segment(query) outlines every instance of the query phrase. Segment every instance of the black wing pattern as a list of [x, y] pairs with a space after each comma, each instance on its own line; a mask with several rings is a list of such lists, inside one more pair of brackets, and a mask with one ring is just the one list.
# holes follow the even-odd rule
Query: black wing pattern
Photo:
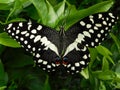
[[53, 71], [54, 71], [54, 70], [56, 66], [54, 60], [55, 62], [55, 58], [59, 56], [58, 48], [59, 49], [60, 49], [59, 46], [60, 41], [59, 40], [59, 36], [58, 32], [57, 32], [54, 30], [45, 26], [41, 25], [30, 20], [27, 22], [17, 22], [8, 24], [5, 28], [5, 31], [16, 40], [20, 43], [23, 48], [25, 48], [25, 50], [33, 54], [35, 62], [37, 65], [43, 68], [43, 70], [46, 70], [46, 67], [48, 72]]
[[64, 35], [59, 34], [59, 32], [55, 31], [55, 30], [45, 26], [37, 23], [30, 20], [27, 22], [17, 22], [8, 24], [5, 28], [5, 31], [22, 45], [26, 50], [27, 51], [32, 53], [34, 57], [35, 63], [39, 66], [44, 70], [47, 70], [48, 72], [52, 71], [56, 71], [59, 67], [63, 67], [65, 71], [72, 74], [80, 72], [83, 69], [87, 66], [90, 60], [90, 56], [89, 52], [88, 47], [94, 47], [99, 45], [105, 38], [112, 27], [115, 23], [117, 19], [117, 16], [111, 13], [101, 13], [97, 14], [91, 15], [81, 20], [68, 29], [64, 34]]
[[90, 55], [87, 47], [94, 47], [99, 45], [105, 38], [109, 33], [112, 28], [115, 24], [118, 18], [116, 14], [110, 13], [109, 13], [105, 12], [107, 13], [102, 13], [91, 15], [85, 18], [84, 18], [75, 24], [66, 31], [65, 35], [67, 36], [67, 40], [69, 41], [69, 46], [68, 43], [65, 51], [64, 56], [68, 58], [68, 62], [69, 62], [67, 68], [68, 71], [66, 72], [76, 73], [78, 72], [87, 66], [90, 60]]

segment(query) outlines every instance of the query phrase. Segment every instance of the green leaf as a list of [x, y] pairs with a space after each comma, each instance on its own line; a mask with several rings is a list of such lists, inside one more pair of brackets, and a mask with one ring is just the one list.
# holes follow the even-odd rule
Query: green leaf
[[39, 17], [38, 21], [39, 20], [41, 19], [43, 24], [46, 25], [47, 21], [48, 21], [46, 17], [47, 17], [48, 11], [48, 10], [45, 0], [30, 0], [35, 7], [38, 13]]
[[24, 67], [29, 65], [33, 66], [34, 64], [33, 59], [31, 54], [31, 56], [24, 54], [24, 50], [19, 48], [15, 49], [14, 48], [10, 48], [9, 50], [8, 48], [4, 55], [5, 58], [6, 56], [5, 61], [6, 61], [5, 64], [7, 67], [14, 68], [19, 68]]
[[14, 19], [13, 19], [4, 23], [2, 23], [0, 24], [6, 25], [6, 24], [15, 22], [26, 21], [25, 19], [21, 18], [16, 18]]
[[8, 4], [0, 3], [0, 10], [9, 10], [10, 9], [12, 5], [10, 4]]
[[10, 17], [14, 15], [16, 15], [21, 12], [22, 8], [22, 4], [20, 0], [16, 0], [14, 3], [14, 5], [9, 14], [6, 20], [6, 23]]
[[103, 58], [102, 62], [103, 60], [102, 67], [102, 71], [110, 70], [109, 69], [109, 64], [107, 59], [105, 58], [107, 57], [103, 57]]
[[101, 81], [100, 82], [99, 90], [106, 90], [105, 84]]
[[112, 33], [110, 33], [110, 35], [114, 41], [118, 49], [119, 53], [120, 53], [120, 40]]
[[104, 12], [108, 11], [113, 4], [113, 1], [109, 0], [110, 1], [104, 1], [95, 5], [92, 6], [86, 9], [80, 10], [79, 11], [74, 8], [76, 7], [72, 6], [69, 6], [70, 13], [69, 14], [67, 17], [66, 29], [67, 29], [75, 23], [81, 19], [92, 14], [99, 13], [100, 12]]
[[96, 49], [97, 48], [89, 48], [90, 54], [90, 60], [89, 67], [91, 68], [93, 65], [95, 60], [96, 60], [98, 53]]
[[7, 33], [0, 33], [0, 44], [7, 46], [16, 48], [21, 47], [20, 44], [19, 44], [14, 40], [9, 37]]
[[48, 13], [46, 17], [47, 18], [49, 19], [47, 19], [48, 21], [46, 24], [52, 27], [55, 27], [57, 19], [58, 19], [58, 17], [52, 5], [46, 0], [46, 4], [48, 8]]
[[49, 83], [49, 78], [48, 75], [44, 84], [43, 90], [51, 90]]
[[112, 54], [107, 48], [101, 45], [100, 45], [96, 47], [97, 50], [101, 55], [106, 56], [111, 56]]
[[3, 65], [0, 59], [0, 90], [4, 90], [7, 86], [6, 86], [8, 81], [8, 77], [6, 71], [5, 73]]
[[81, 75], [86, 79], [89, 79], [89, 75], [88, 68], [85, 68], [85, 69], [81, 71]]
[[55, 6], [55, 8], [54, 8], [57, 14], [58, 18], [58, 19], [64, 14], [65, 8], [65, 2], [67, 1], [63, 0], [64, 1]]
[[0, 0], [0, 3], [10, 3], [16, 1], [14, 0]]
[[113, 54], [108, 50], [108, 49], [101, 45], [100, 45], [96, 48], [98, 52], [98, 53], [102, 55], [107, 58], [110, 62], [114, 64], [114, 62], [110, 56]]
[[3, 79], [5, 74], [3, 65], [1, 61], [1, 58], [0, 61], [0, 80]]
[[5, 48], [6, 47], [0, 44], [0, 55], [1, 55]]
[[101, 71], [97, 71], [93, 72], [94, 76], [96, 76], [98, 79], [103, 80], [112, 80], [116, 77], [115, 73], [109, 70], [104, 71], [103, 72]]

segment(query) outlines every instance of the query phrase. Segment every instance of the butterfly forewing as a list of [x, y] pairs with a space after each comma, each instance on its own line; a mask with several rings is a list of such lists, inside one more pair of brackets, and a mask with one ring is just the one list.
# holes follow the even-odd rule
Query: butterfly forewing
[[75, 37], [73, 38], [77, 40], [76, 41], [88, 47], [93, 47], [97, 46], [103, 41], [110, 31], [115, 24], [117, 20], [117, 16], [115, 14], [111, 13], [101, 13], [97, 14], [91, 15], [85, 18], [84, 18], [75, 24], [71, 27], [69, 28], [71, 29], [67, 30], [66, 35], [69, 36], [71, 35], [73, 37]]

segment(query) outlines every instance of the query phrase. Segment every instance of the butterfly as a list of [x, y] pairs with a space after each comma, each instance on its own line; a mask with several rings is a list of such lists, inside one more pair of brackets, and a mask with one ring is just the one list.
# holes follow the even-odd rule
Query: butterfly
[[106, 12], [104, 13], [100, 13], [91, 15], [84, 18], [79, 21], [73, 25], [66, 31], [65, 31], [63, 27], [62, 27], [60, 31], [56, 31], [55, 29], [49, 27], [35, 22], [30, 19], [28, 21], [22, 22], [17, 22], [9, 23], [4, 29], [11, 37], [19, 42], [24, 49], [32, 54], [34, 58], [36, 65], [49, 72], [53, 72], [58, 70], [59, 68], [62, 72], [63, 69], [66, 73], [70, 73], [73, 74], [78, 73], [86, 67], [87, 67], [89, 62], [90, 62], [90, 53], [88, 49], [90, 47], [94, 48], [95, 47], [99, 45], [105, 38], [109, 33], [112, 28], [115, 24], [118, 18], [114, 13], [110, 13]]

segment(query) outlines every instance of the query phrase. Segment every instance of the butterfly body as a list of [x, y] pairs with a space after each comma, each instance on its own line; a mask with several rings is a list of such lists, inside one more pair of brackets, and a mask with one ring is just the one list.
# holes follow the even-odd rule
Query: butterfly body
[[91, 15], [81, 20], [76, 23], [66, 31], [65, 32], [64, 27], [61, 27], [59, 32], [54, 29], [43, 25], [32, 21], [33, 20], [29, 20], [26, 22], [16, 22], [8, 24], [5, 28], [5, 31], [16, 40], [20, 43], [25, 50], [33, 54], [34, 59], [36, 64], [44, 70], [48, 71], [49, 72], [53, 71], [57, 71], [57, 69], [61, 67], [66, 71], [64, 72], [72, 73], [70, 74], [78, 73], [87, 66], [90, 60], [90, 54], [88, 48], [89, 47], [94, 47], [99, 45], [105, 38], [112, 27], [115, 23], [117, 19], [117, 16], [111, 13], [103, 13], [99, 14]]

